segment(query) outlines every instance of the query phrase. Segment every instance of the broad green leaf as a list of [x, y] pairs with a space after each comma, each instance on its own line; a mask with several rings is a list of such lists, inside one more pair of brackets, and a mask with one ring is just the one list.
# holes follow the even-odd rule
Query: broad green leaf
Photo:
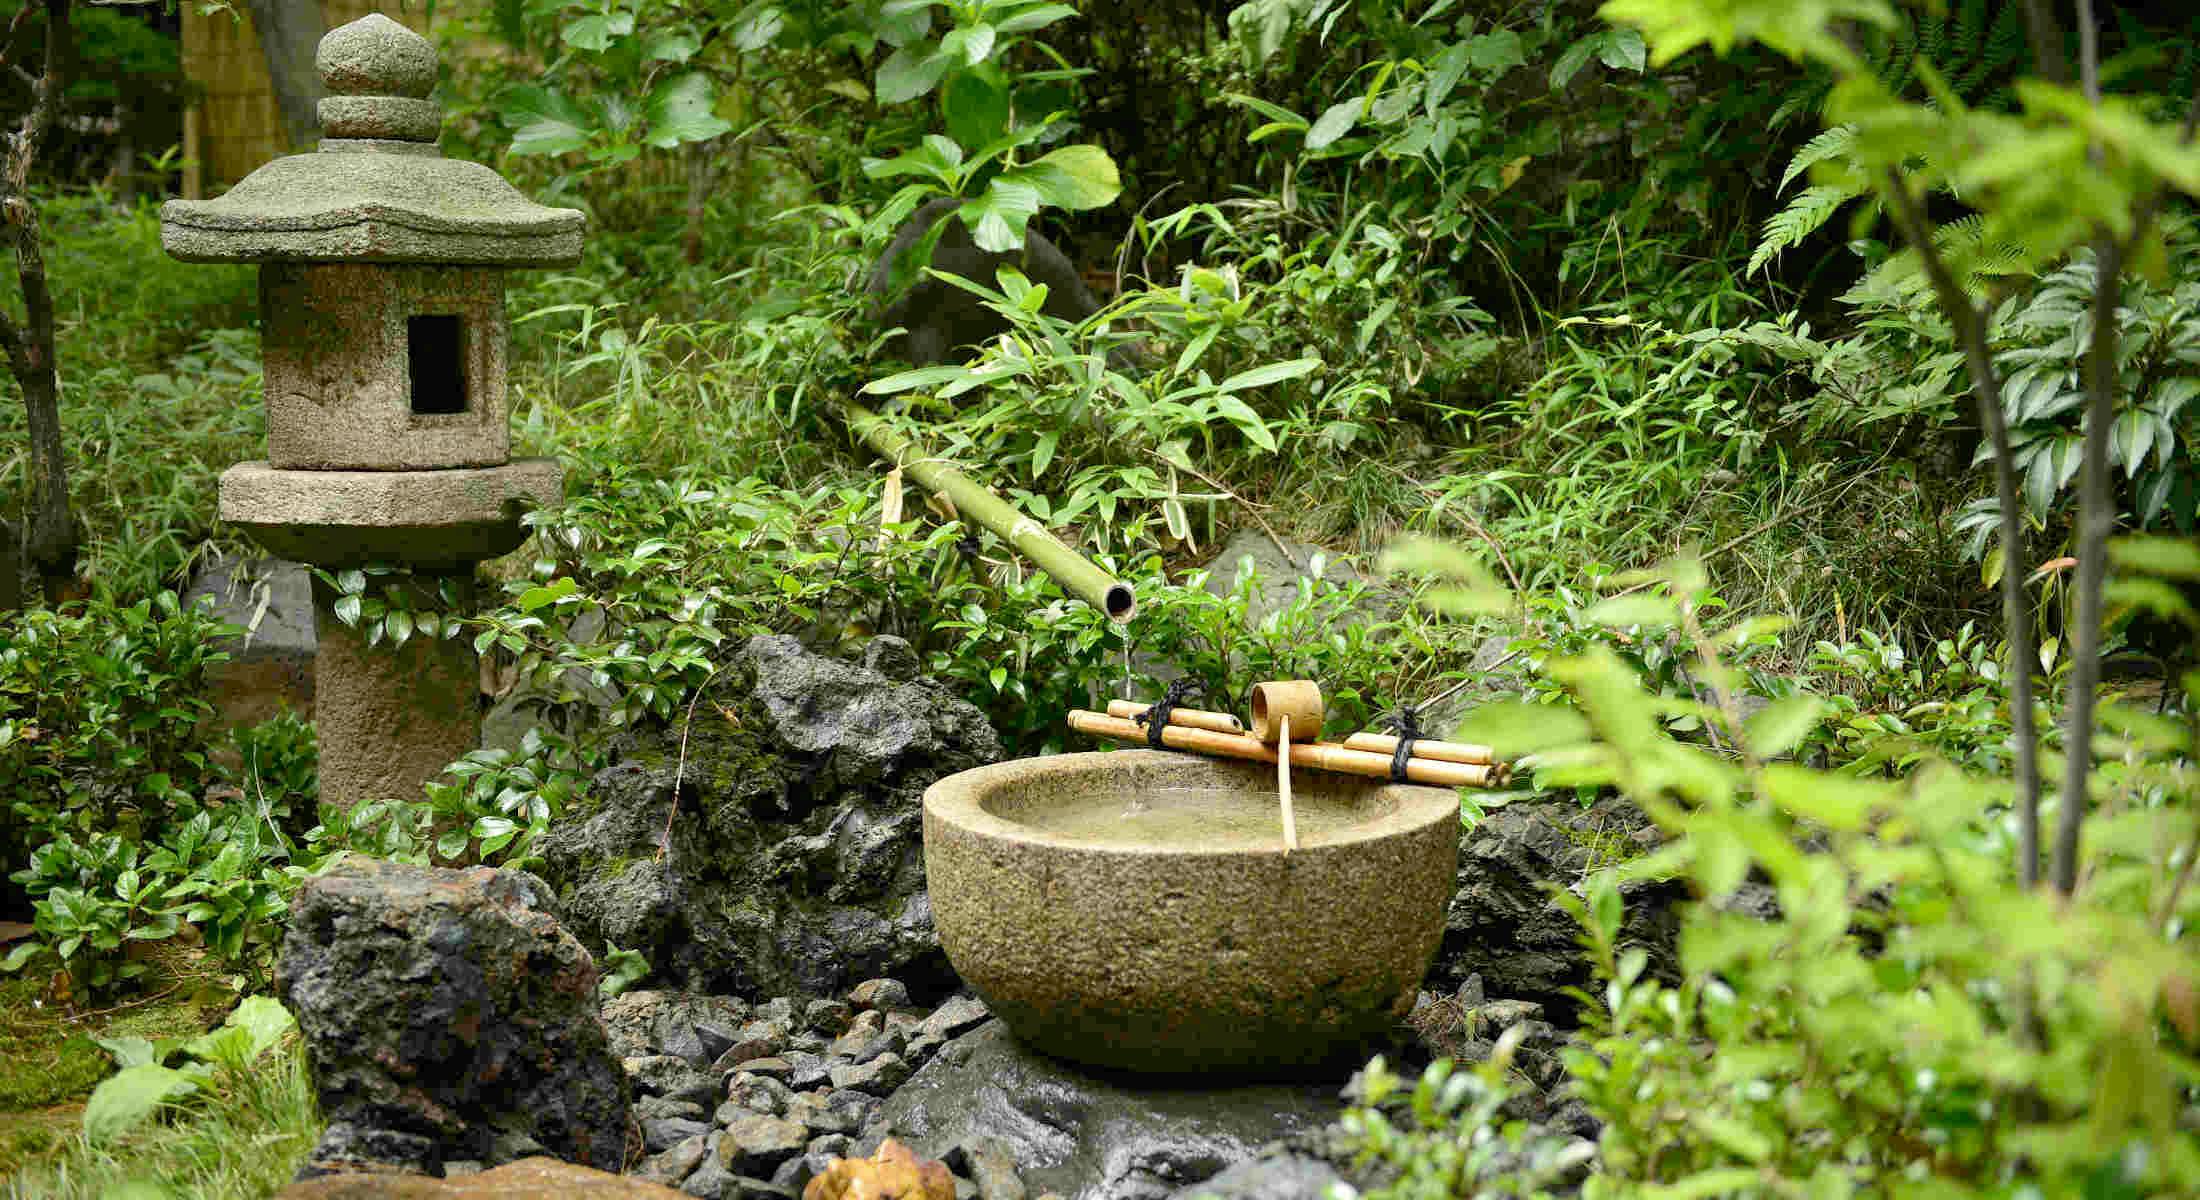
[[735, 21], [734, 42], [737, 49], [744, 52], [753, 52], [770, 46], [786, 27], [784, 11], [777, 5], [754, 6]]
[[116, 1038], [93, 1037], [93, 1041], [113, 1057], [118, 1068], [126, 1069], [135, 1066], [159, 1062], [154, 1042], [136, 1035]]
[[1243, 401], [1232, 395], [1221, 393], [1214, 396], [1214, 403], [1217, 409], [1254, 443], [1265, 451], [1272, 453], [1277, 449], [1277, 443], [1258, 413]]
[[1218, 386], [1217, 391], [1226, 394], [1302, 377], [1322, 366], [1322, 360], [1316, 356], [1263, 365], [1229, 377]]
[[1646, 68], [1646, 47], [1642, 34], [1632, 29], [1618, 28], [1610, 31], [1597, 48], [1598, 57], [1608, 68], [1642, 73]]
[[961, 365], [916, 368], [867, 383], [861, 391], [872, 394], [889, 394], [943, 384], [960, 378], [968, 372], [969, 368]]
[[1771, 764], [1764, 769], [1762, 783], [1766, 796], [1787, 812], [1836, 832], [1852, 832], [1864, 829], [1874, 811], [1892, 806], [1900, 796], [1898, 785], [1891, 782], [1814, 770], [1794, 764]]
[[1424, 112], [1433, 117], [1468, 68], [1471, 52], [1469, 43], [1461, 42], [1447, 47], [1432, 64], [1423, 94]]
[[1039, 204], [1074, 210], [1086, 210], [1110, 204], [1121, 194], [1121, 184], [1116, 164], [1104, 150], [1091, 144], [1059, 148], [1036, 160], [1005, 170], [987, 190], [1003, 185], [1031, 189]]
[[1467, 43], [1471, 64], [1477, 70], [1494, 76], [1526, 62], [1522, 39], [1518, 33], [1509, 29], [1497, 29], [1488, 33], [1475, 36]]
[[1570, 44], [1560, 55], [1552, 70], [1549, 82], [1553, 91], [1564, 89], [1571, 80], [1587, 63], [1596, 49], [1596, 42], [1603, 35], [1599, 33], [1583, 37]]
[[874, 92], [880, 104], [902, 103], [926, 94], [936, 87], [952, 63], [952, 59], [939, 45], [928, 42], [916, 42], [896, 50], [879, 68], [875, 79]]
[[1590, 621], [1610, 627], [1623, 627], [1635, 625], [1675, 625], [1679, 623], [1678, 608], [1670, 598], [1645, 591], [1612, 596], [1589, 608], [1584, 615]]
[[224, 1024], [245, 1030], [249, 1040], [250, 1058], [255, 1059], [297, 1027], [297, 1021], [282, 1004], [270, 995], [247, 996], [229, 1016]]
[[1044, 4], [1023, 9], [997, 23], [999, 32], [1007, 34], [1030, 32], [1076, 15], [1076, 9], [1066, 4]]
[[88, 1141], [99, 1144], [138, 1125], [153, 1114], [163, 1102], [191, 1094], [200, 1084], [182, 1072], [152, 1063], [143, 1063], [123, 1070], [99, 1084], [86, 1102], [83, 1117], [83, 1130]]
[[1260, 98], [1240, 93], [1226, 93], [1224, 98], [1248, 107], [1278, 124], [1302, 130], [1308, 127], [1308, 121], [1296, 113]]
[[1310, 7], [1304, 0], [1251, 0], [1232, 9], [1227, 17], [1231, 39], [1239, 44], [1247, 67], [1258, 67], [1278, 51], [1292, 28], [1295, 17]]
[[1453, 734], [1456, 739], [1492, 747], [1500, 757], [1510, 758], [1578, 744], [1587, 739], [1590, 731], [1586, 719], [1569, 706], [1512, 701], [1484, 705], [1466, 714]]
[[1011, 179], [1009, 171], [991, 180], [983, 194], [967, 202], [958, 213], [970, 228], [973, 240], [979, 248], [999, 253], [1020, 252], [1025, 242], [1027, 221], [1043, 206], [1037, 188]]
[[2195, 582], [2200, 582], [2200, 544], [2188, 538], [2157, 536], [2130, 536], [2116, 539], [2110, 543], [2111, 560], [2120, 567], [2151, 576]]
[[1306, 135], [1305, 146], [1307, 150], [1318, 150], [1334, 143], [1351, 130], [1360, 118], [1363, 101], [1356, 97], [1332, 104], [1315, 122]]
[[514, 131], [511, 153], [523, 155], [559, 155], [585, 149], [600, 121], [596, 115], [563, 94], [533, 86], [521, 86], [504, 93], [498, 104], [500, 116]]
[[1007, 130], [1011, 109], [1009, 92], [995, 70], [989, 67], [960, 73], [950, 80], [940, 95], [949, 135], [962, 145], [985, 146], [1001, 137]]
[[561, 40], [574, 48], [593, 52], [607, 50], [614, 40], [632, 34], [635, 24], [635, 17], [630, 11], [606, 14], [594, 14], [573, 19], [562, 26], [560, 32]]
[[1817, 726], [1826, 706], [1819, 698], [1808, 695], [1795, 695], [1777, 700], [1745, 720], [1744, 734], [1752, 750], [1763, 758], [1773, 758], [1789, 753]]
[[733, 126], [714, 112], [717, 98], [714, 85], [706, 72], [694, 71], [663, 80], [652, 89], [644, 104], [644, 117], [648, 126], [647, 142], [665, 150], [684, 143], [706, 140], [730, 131]]
[[700, 48], [700, 41], [691, 30], [682, 28], [653, 31], [645, 37], [642, 46], [642, 54], [645, 61], [667, 61], [679, 64], [687, 62]]

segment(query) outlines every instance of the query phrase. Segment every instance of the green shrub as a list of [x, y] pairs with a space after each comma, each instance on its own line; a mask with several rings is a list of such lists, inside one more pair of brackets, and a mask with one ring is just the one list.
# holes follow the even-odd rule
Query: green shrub
[[213, 619], [205, 605], [186, 609], [171, 592], [124, 606], [95, 599], [71, 614], [39, 609], [0, 615], [0, 802], [6, 803], [13, 838], [32, 837], [5, 847], [8, 867], [20, 866], [36, 839], [66, 831], [82, 836], [125, 833], [133, 839], [155, 837], [180, 807], [195, 806], [219, 771], [209, 761], [199, 726], [214, 714], [206, 695], [207, 671], [228, 658], [220, 640], [244, 632]]
[[[1725, 652], [1763, 635], [1755, 619], [1713, 626], [1702, 567], [1685, 560], [1657, 573], [1612, 581], [1636, 590], [1587, 614], [1618, 629], [1684, 631], [1709, 697], [1657, 694], [1634, 664], [1598, 641], [1541, 667], [1566, 693], [1564, 705], [1512, 702], [1471, 713], [1461, 734], [1533, 760], [1538, 785], [1618, 790], [1655, 819], [1671, 839], [1661, 848], [1553, 895], [1580, 920], [1599, 986], [1580, 995], [1590, 1028], [1564, 1055], [1574, 1092], [1605, 1127], [1584, 1197], [1933, 1195], [2184, 1195], [2200, 1174], [2199, 982], [2187, 937], [2200, 905], [2188, 884], [2200, 845], [2200, 728], [2189, 714], [2103, 706], [2081, 887], [2068, 899], [2018, 883], [2009, 781], [1961, 771], [1931, 750], [1977, 751], [1977, 736], [1937, 739], [1897, 757], [1872, 743], [1848, 770], [1826, 772], [1783, 760], [1831, 718], [1853, 725], [1855, 714], [1798, 692], [1743, 721], [1733, 719], [1739, 678]], [[1677, 978], [1653, 977], [1645, 951], [1621, 943], [1620, 879], [1683, 879], [1699, 899], [1683, 911]], [[1829, 651], [1829, 666], [1874, 686], [2006, 697], [1962, 642], [1950, 641], [1931, 680]], [[1418, 1125], [1419, 1156], [1459, 1163], [1467, 1147], [1490, 1144], [1495, 1117], [1478, 1111]], [[1668, 722], [1682, 714], [1723, 721], [1737, 736], [1734, 757], [1672, 738]], [[2190, 572], [2192, 555], [2132, 548], [2122, 589], [2141, 592], [2148, 565]], [[1469, 1195], [1464, 1183], [1437, 1181], [1412, 1196]], [[1361, 1115], [1363, 1147], [1385, 1145]], [[1900, 778], [1859, 774], [1893, 766]]]

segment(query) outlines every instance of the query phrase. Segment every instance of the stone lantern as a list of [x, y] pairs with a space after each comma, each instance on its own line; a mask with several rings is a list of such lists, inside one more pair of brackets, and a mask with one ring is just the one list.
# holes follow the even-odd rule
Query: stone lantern
[[[582, 253], [584, 214], [535, 205], [485, 165], [443, 158], [436, 144], [442, 113], [428, 97], [438, 75], [435, 50], [422, 36], [374, 13], [329, 32], [319, 45], [316, 63], [329, 92], [318, 107], [324, 137], [316, 151], [270, 161], [216, 200], [168, 202], [162, 210], [163, 248], [182, 261], [258, 264], [268, 459], [234, 465], [220, 479], [219, 513], [278, 556], [337, 570], [376, 562], [406, 566], [419, 608], [444, 611], [472, 601], [474, 565], [523, 543], [522, 513], [561, 496], [562, 470], [554, 460], [509, 458], [504, 281], [509, 268], [571, 265]], [[334, 589], [316, 582], [316, 708], [323, 798], [344, 805], [379, 797], [417, 798], [422, 784], [479, 742], [478, 665], [468, 640], [416, 637], [401, 647], [373, 646], [334, 616]]]

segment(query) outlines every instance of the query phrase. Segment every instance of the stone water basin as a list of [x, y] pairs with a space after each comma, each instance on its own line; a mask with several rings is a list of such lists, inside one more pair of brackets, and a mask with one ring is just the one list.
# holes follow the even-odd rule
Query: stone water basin
[[1139, 749], [1017, 760], [958, 773], [933, 784], [924, 797], [924, 853], [934, 921], [950, 962], [1019, 1038], [1045, 1052], [1091, 1065], [1146, 1072], [1292, 1074], [1341, 1062], [1406, 1016], [1441, 937], [1456, 866], [1460, 807], [1453, 791], [1300, 770], [1293, 777], [1299, 851], [1283, 853], [1273, 766]]

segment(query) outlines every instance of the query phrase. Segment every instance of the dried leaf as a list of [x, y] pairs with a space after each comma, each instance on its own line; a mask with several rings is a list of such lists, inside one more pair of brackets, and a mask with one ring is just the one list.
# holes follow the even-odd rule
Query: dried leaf
[[954, 1180], [946, 1167], [939, 1162], [919, 1159], [909, 1148], [891, 1138], [884, 1141], [872, 1159], [835, 1159], [823, 1173], [811, 1179], [802, 1193], [803, 1200], [955, 1200]]
[[880, 513], [881, 530], [903, 521], [904, 496], [902, 468], [897, 465], [889, 471], [883, 483]]

